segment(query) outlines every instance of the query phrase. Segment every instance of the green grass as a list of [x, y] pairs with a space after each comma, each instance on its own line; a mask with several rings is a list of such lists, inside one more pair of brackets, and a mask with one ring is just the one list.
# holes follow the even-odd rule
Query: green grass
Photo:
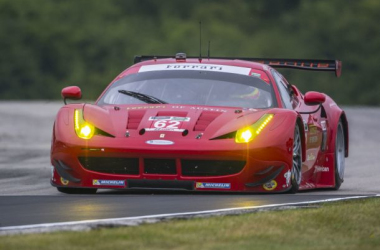
[[107, 229], [101, 229], [85, 232], [59, 232], [47, 234], [17, 235], [0, 237], [0, 250], [24, 249], [33, 250], [52, 249], [56, 250], [67, 249], [87, 249], [91, 250], [104, 249], [187, 249], [278, 249], [282, 250], [291, 249], [380, 249], [380, 198], [373, 198], [364, 200], [355, 200], [329, 204], [324, 205], [318, 208], [264, 212], [232, 216], [226, 216], [207, 218], [200, 218], [188, 220], [175, 220], [153, 224], [146, 224], [136, 227], [130, 227]]

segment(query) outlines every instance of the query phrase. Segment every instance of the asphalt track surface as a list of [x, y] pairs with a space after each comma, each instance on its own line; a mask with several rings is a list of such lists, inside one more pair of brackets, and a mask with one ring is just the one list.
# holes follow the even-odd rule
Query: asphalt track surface
[[323, 190], [302, 192], [295, 195], [288, 194], [264, 195], [212, 193], [177, 192], [159, 191], [125, 191], [103, 190], [96, 195], [67, 195], [59, 193], [55, 188], [51, 187], [49, 181], [51, 172], [49, 161], [49, 155], [51, 135], [55, 114], [63, 104], [59, 102], [0, 102], [0, 227], [60, 222], [126, 217], [174, 213], [193, 212], [207, 210], [311, 201], [360, 195], [373, 195], [380, 194], [380, 183], [378, 179], [380, 172], [380, 152], [378, 147], [380, 143], [380, 108], [348, 107], [344, 108], [348, 117], [350, 128], [350, 156], [346, 161], [345, 181], [339, 191]]

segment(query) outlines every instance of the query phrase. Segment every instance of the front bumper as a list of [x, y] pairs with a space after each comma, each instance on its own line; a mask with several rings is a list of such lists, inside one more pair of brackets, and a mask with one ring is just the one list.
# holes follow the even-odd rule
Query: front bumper
[[254, 192], [284, 192], [290, 188], [290, 171], [287, 152], [276, 147], [230, 150], [170, 150], [166, 149], [158, 150], [152, 150], [144, 149], [134, 150], [122, 148], [106, 148], [75, 146], [57, 142], [52, 149], [51, 158], [54, 169], [51, 184], [57, 187], [118, 189], [133, 189], [137, 188], [193, 190], [200, 191], [225, 191]]

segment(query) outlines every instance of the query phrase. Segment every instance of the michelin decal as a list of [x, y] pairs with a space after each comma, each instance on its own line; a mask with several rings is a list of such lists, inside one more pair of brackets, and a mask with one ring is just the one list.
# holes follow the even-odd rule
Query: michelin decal
[[197, 182], [196, 184], [196, 188], [200, 189], [205, 188], [222, 189], [229, 189], [231, 188], [231, 184], [229, 183], [209, 183], [201, 182]]
[[125, 181], [123, 180], [105, 180], [93, 179], [93, 185], [96, 186], [125, 186]]

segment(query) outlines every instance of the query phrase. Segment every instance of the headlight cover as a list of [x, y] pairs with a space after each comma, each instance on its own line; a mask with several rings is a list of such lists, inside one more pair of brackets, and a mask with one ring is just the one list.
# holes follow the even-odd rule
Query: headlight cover
[[91, 139], [93, 136], [95, 132], [95, 127], [83, 119], [83, 110], [81, 109], [76, 109], [74, 112], [74, 126], [77, 136], [83, 139]]
[[274, 115], [272, 114], [264, 114], [258, 121], [251, 125], [251, 126], [240, 129], [236, 132], [235, 141], [237, 143], [247, 143], [253, 140], [256, 136], [260, 134], [260, 133], [272, 119]]

